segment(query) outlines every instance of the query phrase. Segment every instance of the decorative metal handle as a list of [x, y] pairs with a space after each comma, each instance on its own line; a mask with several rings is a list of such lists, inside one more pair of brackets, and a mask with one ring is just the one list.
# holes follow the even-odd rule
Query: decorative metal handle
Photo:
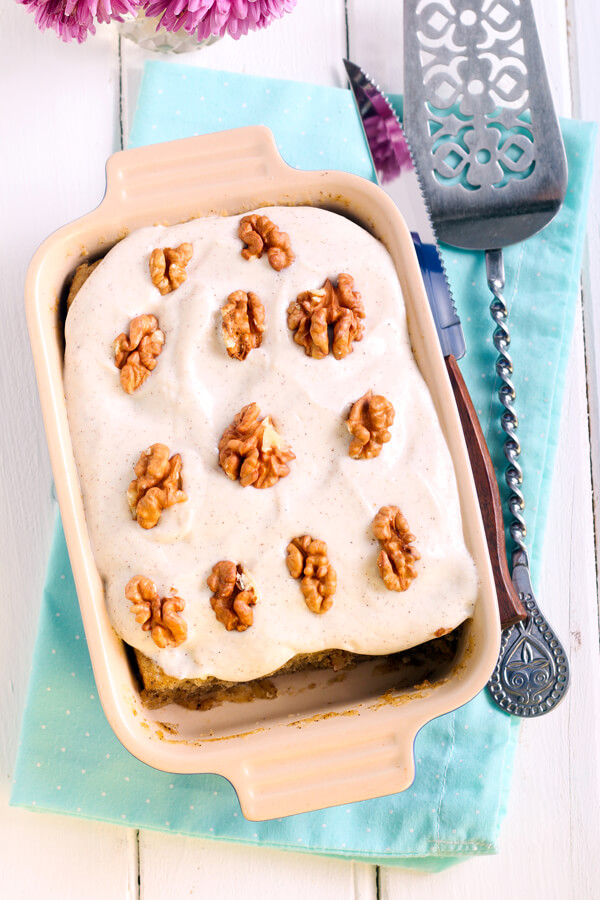
[[539, 609], [531, 585], [526, 552], [518, 550], [513, 554], [513, 583], [528, 613], [528, 618], [504, 631], [502, 635], [499, 659], [488, 684], [489, 692], [496, 703], [505, 711], [523, 717], [535, 717], [551, 711], [563, 698], [568, 688], [570, 673], [565, 650]]
[[496, 325], [493, 335], [494, 346], [498, 352], [496, 371], [500, 379], [499, 398], [504, 408], [500, 422], [505, 433], [504, 452], [508, 465], [504, 476], [510, 492], [507, 502], [512, 518], [508, 529], [515, 545], [512, 557], [512, 580], [521, 601], [528, 613], [527, 619], [503, 631], [498, 663], [487, 685], [493, 700], [505, 711], [523, 717], [533, 717], [545, 714], [555, 707], [565, 695], [568, 687], [570, 674], [565, 650], [539, 609], [531, 584], [527, 552], [525, 547], [526, 527], [524, 516], [525, 501], [522, 491], [523, 475], [519, 460], [521, 448], [517, 435], [518, 421], [514, 408], [516, 393], [512, 382], [513, 364], [509, 353], [510, 335], [507, 324], [508, 310], [502, 294], [505, 282], [502, 250], [486, 251], [487, 281], [494, 298], [490, 306], [490, 313]]
[[507, 436], [504, 443], [504, 453], [509, 465], [505, 472], [505, 479], [510, 491], [508, 506], [513, 518], [509, 526], [511, 537], [519, 549], [525, 552], [526, 525], [523, 514], [525, 504], [522, 489], [523, 475], [519, 460], [521, 448], [517, 435], [518, 419], [514, 409], [516, 394], [511, 378], [513, 374], [513, 362], [509, 353], [510, 335], [507, 324], [508, 310], [502, 294], [505, 282], [503, 258], [501, 250], [486, 251], [486, 265], [488, 284], [494, 296], [490, 309], [490, 313], [496, 325], [493, 335], [494, 346], [498, 352], [496, 371], [502, 382], [499, 388], [499, 398], [504, 408], [501, 420], [502, 428]]

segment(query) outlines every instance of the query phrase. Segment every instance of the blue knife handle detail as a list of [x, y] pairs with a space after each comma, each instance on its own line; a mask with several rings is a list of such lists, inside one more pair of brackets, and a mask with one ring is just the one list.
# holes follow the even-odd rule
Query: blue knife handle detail
[[466, 346], [461, 324], [455, 310], [438, 250], [435, 245], [422, 243], [417, 233], [411, 232], [426, 291], [438, 334], [444, 358], [451, 354], [458, 360], [466, 353]]

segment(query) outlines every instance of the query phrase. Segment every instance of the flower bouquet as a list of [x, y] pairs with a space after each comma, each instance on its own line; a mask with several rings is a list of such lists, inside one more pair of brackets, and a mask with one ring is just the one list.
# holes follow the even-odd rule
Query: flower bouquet
[[156, 27], [165, 29], [169, 32], [183, 31], [202, 42], [228, 34], [237, 39], [249, 31], [265, 27], [294, 8], [297, 0], [16, 0], [34, 13], [36, 24], [43, 30], [52, 27], [64, 41], [76, 40], [81, 43], [87, 38], [88, 33], [95, 34], [95, 23], [123, 22], [124, 17], [143, 17], [149, 20], [156, 19]]

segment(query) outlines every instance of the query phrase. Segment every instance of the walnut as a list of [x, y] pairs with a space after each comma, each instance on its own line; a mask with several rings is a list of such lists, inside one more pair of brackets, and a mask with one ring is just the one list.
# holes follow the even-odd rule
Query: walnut
[[234, 629], [240, 632], [244, 631], [253, 624], [253, 612], [251, 608], [257, 601], [257, 593], [256, 588], [250, 575], [243, 565], [226, 560], [222, 560], [215, 564], [210, 575], [207, 580], [207, 585], [213, 593], [210, 602], [217, 619], [230, 631]]
[[132, 604], [130, 610], [135, 616], [137, 622], [141, 624], [144, 631], [151, 631], [152, 639], [159, 648], [172, 647], [178, 646], [186, 640], [187, 634], [187, 623], [178, 615], [185, 607], [185, 601], [176, 595], [175, 588], [171, 588], [171, 597], [160, 598], [155, 583], [150, 579], [141, 575], [136, 575], [130, 579], [125, 588], [125, 596]]
[[81, 263], [76, 269], [70, 286], [67, 298], [67, 309], [69, 309], [75, 297], [83, 285], [94, 270], [102, 260], [98, 260], [92, 263]]
[[193, 246], [188, 242], [180, 244], [178, 248], [157, 248], [152, 251], [149, 263], [150, 273], [152, 281], [162, 295], [166, 295], [176, 289], [186, 280], [187, 276], [185, 269], [193, 254]]
[[270, 415], [259, 421], [260, 409], [257, 403], [250, 403], [237, 413], [232, 423], [225, 431], [219, 443], [219, 463], [230, 479], [235, 480], [239, 477], [242, 487], [250, 485], [259, 489], [271, 487], [280, 479], [289, 474], [288, 462], [295, 459], [295, 454], [276, 430]]
[[182, 464], [181, 456], [177, 453], [169, 459], [169, 448], [163, 444], [157, 443], [143, 451], [134, 469], [137, 478], [130, 483], [127, 493], [128, 502], [133, 515], [142, 528], [149, 529], [157, 524], [164, 508], [188, 500], [187, 496], [182, 489], [182, 480], [181, 476]]
[[448, 627], [439, 627], [434, 633], [434, 637], [441, 637], [452, 632], [453, 629]]
[[409, 531], [408, 522], [397, 506], [387, 506], [380, 509], [373, 520], [373, 533], [380, 543], [382, 548], [377, 561], [382, 579], [389, 590], [405, 591], [417, 576], [414, 563], [421, 558], [419, 551], [412, 544], [416, 537]]
[[287, 308], [287, 323], [289, 328], [296, 331], [294, 338], [295, 342], [303, 346], [307, 355], [320, 360], [328, 355], [330, 347], [330, 326], [332, 333], [332, 351], [335, 358], [340, 360], [353, 351], [352, 342], [361, 340], [363, 336], [365, 314], [360, 293], [353, 291], [354, 280], [349, 274], [340, 273], [336, 287], [328, 278], [320, 289], [302, 292]]
[[260, 347], [265, 326], [265, 312], [264, 307], [258, 296], [252, 292], [246, 292], [239, 290], [230, 294], [226, 304], [220, 309], [223, 321], [222, 328], [223, 337], [227, 351], [230, 357], [244, 361], [252, 349]]
[[123, 390], [131, 394], [147, 379], [157, 363], [157, 358], [160, 354], [165, 341], [164, 333], [159, 330], [157, 317], [145, 314], [131, 320], [129, 328], [129, 338], [125, 333], [121, 333], [114, 341], [115, 363], [116, 367], [120, 369], [120, 380]]
[[266, 246], [268, 260], [272, 268], [278, 271], [291, 265], [296, 257], [291, 249], [290, 240], [288, 234], [280, 231], [268, 217], [252, 214], [242, 218], [239, 225], [238, 236], [247, 245], [241, 252], [243, 257], [248, 260], [261, 257]]
[[337, 575], [327, 556], [327, 543], [314, 539], [308, 535], [292, 538], [287, 547], [287, 563], [288, 569], [293, 578], [299, 578], [303, 575], [300, 587], [305, 599], [306, 604], [313, 613], [322, 614], [329, 610], [333, 604], [333, 598], [337, 585]]
[[358, 400], [353, 404], [347, 423], [348, 430], [353, 436], [349, 449], [349, 455], [354, 459], [367, 459], [377, 457], [381, 451], [383, 444], [388, 442], [391, 437], [389, 430], [394, 421], [395, 411], [393, 406], [383, 395], [374, 395], [370, 389]]

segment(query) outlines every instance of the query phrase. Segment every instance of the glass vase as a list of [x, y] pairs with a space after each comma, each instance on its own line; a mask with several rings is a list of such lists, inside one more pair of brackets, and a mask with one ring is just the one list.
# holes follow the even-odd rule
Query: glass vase
[[213, 35], [205, 39], [198, 39], [196, 34], [189, 34], [183, 29], [171, 32], [159, 25], [160, 17], [148, 17], [141, 11], [136, 15], [127, 15], [123, 17], [123, 22], [117, 24], [120, 35], [134, 42], [144, 49], [164, 53], [181, 53], [193, 51], [212, 44], [221, 38], [217, 35]]

